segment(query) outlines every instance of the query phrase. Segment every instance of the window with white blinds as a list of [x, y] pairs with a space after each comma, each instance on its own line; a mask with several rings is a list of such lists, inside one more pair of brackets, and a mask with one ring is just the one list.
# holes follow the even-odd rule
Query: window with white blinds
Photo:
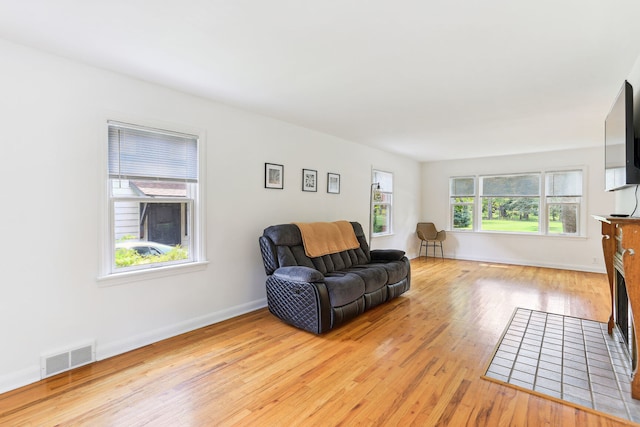
[[108, 148], [109, 210], [109, 266], [107, 275], [198, 261], [196, 250], [198, 237], [197, 216], [199, 209], [199, 141], [198, 136], [119, 122], [108, 121]]
[[450, 180], [450, 205], [451, 227], [454, 230], [465, 230], [472, 231], [474, 228], [474, 210], [476, 190], [475, 189], [475, 177], [452, 177]]
[[570, 171], [556, 171], [546, 173], [546, 184], [547, 230], [549, 234], [578, 235], [580, 232], [580, 223], [583, 192], [583, 170], [572, 170]]
[[373, 181], [372, 186], [372, 236], [379, 236], [392, 234], [393, 230], [393, 223], [392, 219], [393, 207], [393, 173], [376, 170], [373, 170], [372, 177]]
[[545, 171], [532, 173], [451, 177], [449, 183], [450, 229], [454, 230], [478, 232], [482, 231], [508, 233], [581, 236], [585, 219], [583, 207], [583, 184], [584, 168], [571, 170]]

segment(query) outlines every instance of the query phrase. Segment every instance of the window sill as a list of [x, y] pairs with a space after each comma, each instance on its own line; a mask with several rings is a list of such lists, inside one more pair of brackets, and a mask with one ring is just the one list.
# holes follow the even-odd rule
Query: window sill
[[97, 278], [98, 286], [103, 287], [115, 286], [133, 282], [149, 280], [204, 270], [210, 261], [201, 261], [195, 262], [151, 268], [143, 270], [131, 271], [100, 276]]
[[486, 231], [461, 230], [446, 230], [447, 233], [459, 233], [463, 234], [486, 235], [515, 236], [520, 237], [525, 236], [532, 237], [572, 239], [585, 239], [588, 237], [585, 235], [563, 234], [543, 234], [537, 233], [515, 232]]
[[374, 238], [381, 237], [393, 236], [395, 234], [392, 232], [388, 232], [390, 233], [382, 233], [374, 234], [370, 237]]

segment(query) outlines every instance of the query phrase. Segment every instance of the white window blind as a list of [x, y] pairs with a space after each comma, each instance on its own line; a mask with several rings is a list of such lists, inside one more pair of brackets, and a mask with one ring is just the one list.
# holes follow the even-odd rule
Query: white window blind
[[475, 177], [457, 177], [450, 179], [450, 195], [453, 197], [471, 197], [475, 196]]
[[540, 174], [528, 174], [525, 175], [491, 176], [481, 177], [481, 187], [483, 196], [501, 197], [518, 196], [540, 196]]
[[578, 170], [572, 171], [547, 172], [546, 176], [546, 195], [550, 197], [575, 197], [582, 196], [582, 171]]
[[198, 138], [192, 135], [182, 134], [146, 128], [142, 129], [133, 125], [115, 122], [108, 122], [108, 167], [109, 177], [115, 179], [148, 179], [166, 181], [197, 182], [198, 178]]

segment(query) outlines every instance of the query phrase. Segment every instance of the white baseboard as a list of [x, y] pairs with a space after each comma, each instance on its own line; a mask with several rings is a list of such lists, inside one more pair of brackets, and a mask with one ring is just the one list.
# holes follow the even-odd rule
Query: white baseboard
[[263, 308], [267, 306], [267, 299], [262, 299], [243, 304], [195, 318], [162, 328], [146, 332], [142, 334], [117, 341], [102, 344], [98, 342], [96, 349], [96, 360], [102, 360], [111, 357], [169, 338], [207, 326], [244, 314]]
[[34, 366], [24, 369], [18, 372], [12, 373], [6, 375], [0, 376], [0, 393], [2, 393], [22, 387], [40, 380], [40, 366], [35, 364]]
[[[120, 354], [184, 333], [263, 308], [267, 306], [267, 299], [262, 299], [239, 305], [203, 316], [187, 320], [176, 324], [110, 343], [96, 343], [96, 360], [102, 360]], [[41, 380], [41, 365], [35, 365], [16, 372], [0, 376], [0, 393], [13, 390]]]
[[597, 264], [589, 265], [561, 264], [555, 263], [543, 263], [527, 260], [517, 259], [519, 260], [501, 259], [486, 257], [457, 257], [452, 254], [444, 253], [445, 258], [472, 261], [492, 263], [502, 264], [521, 265], [527, 266], [548, 268], [579, 271], [598, 273], [606, 273], [605, 267]]

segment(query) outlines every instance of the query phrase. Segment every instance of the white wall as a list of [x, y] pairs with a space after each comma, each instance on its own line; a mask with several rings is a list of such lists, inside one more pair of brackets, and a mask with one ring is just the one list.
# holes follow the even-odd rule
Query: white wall
[[[375, 239], [372, 246], [405, 249], [414, 257], [417, 249], [413, 237], [419, 209], [420, 165], [414, 161], [306, 129], [53, 56], [0, 40], [0, 55], [3, 59], [0, 87], [1, 140], [4, 153], [0, 160], [0, 180], [3, 184], [3, 201], [0, 216], [2, 275], [2, 295], [0, 302], [1, 343], [4, 351], [0, 352], [0, 392], [38, 380], [40, 355], [88, 341], [96, 341], [98, 358], [108, 357], [163, 338], [265, 306], [264, 274], [257, 238], [268, 225], [295, 221], [356, 220], [368, 228], [371, 167], [394, 172], [395, 196], [394, 236]], [[206, 135], [206, 242], [209, 264], [204, 270], [106, 287], [98, 284], [100, 221], [104, 204], [102, 196], [106, 142], [104, 120], [111, 117], [196, 129]], [[263, 189], [264, 162], [279, 163], [285, 165], [285, 190]], [[319, 176], [318, 193], [301, 192], [301, 168], [317, 169]], [[326, 172], [341, 173], [341, 194], [326, 193]]]
[[473, 233], [458, 231], [448, 231], [445, 245], [445, 255], [452, 258], [550, 267], [601, 272], [605, 272], [601, 243], [600, 224], [589, 216], [595, 214], [608, 214], [614, 212], [614, 199], [612, 194], [604, 191], [604, 175], [603, 146], [594, 148], [488, 158], [423, 163], [422, 168], [423, 196], [422, 203], [422, 221], [433, 221], [440, 228], [449, 229], [449, 177], [480, 174], [496, 174], [540, 171], [546, 169], [573, 167], [586, 167], [587, 192], [583, 206], [587, 215], [585, 222], [586, 230], [586, 237], [569, 237], [530, 235], [514, 235], [494, 233]]

